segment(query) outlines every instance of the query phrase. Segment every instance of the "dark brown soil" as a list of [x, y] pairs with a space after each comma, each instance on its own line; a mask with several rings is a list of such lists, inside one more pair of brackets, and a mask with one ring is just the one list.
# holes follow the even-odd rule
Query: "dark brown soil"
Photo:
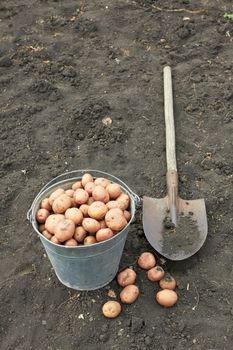
[[193, 217], [189, 216], [180, 215], [176, 227], [171, 227], [171, 222], [168, 222], [168, 218], [169, 217], [165, 218], [164, 227], [162, 247], [162, 253], [167, 257], [172, 260], [176, 260], [175, 256], [185, 257], [193, 254], [200, 247], [202, 242], [204, 238], [202, 236], [196, 221], [191, 218]]
[[[66, 350], [87, 349], [116, 350], [120, 349], [203, 350], [232, 349], [233, 340], [232, 331], [233, 306], [232, 301], [233, 276], [232, 263], [232, 132], [233, 98], [232, 88], [233, 22], [223, 17], [225, 12], [233, 12], [232, 1], [220, 0], [133, 1], [21, 0], [0, 0], [0, 57], [1, 177], [0, 298], [1, 302], [0, 323], [1, 350]], [[167, 261], [165, 265], [177, 280], [179, 301], [172, 309], [165, 309], [157, 305], [153, 297], [159, 286], [146, 280], [146, 272], [136, 268], [138, 275], [137, 283], [141, 291], [140, 298], [131, 306], [123, 306], [123, 313], [115, 320], [105, 320], [101, 313], [102, 304], [109, 299], [108, 292], [111, 288], [118, 294], [120, 290], [115, 280], [108, 286], [95, 292], [78, 292], [67, 288], [59, 283], [39, 241], [25, 217], [30, 205], [42, 186], [53, 177], [68, 170], [87, 168], [94, 168], [109, 172], [119, 177], [141, 196], [163, 197], [166, 192], [165, 134], [164, 129], [162, 68], [169, 63], [173, 69], [178, 164], [180, 176], [180, 194], [182, 198], [193, 199], [202, 197], [206, 199], [209, 230], [206, 243], [196, 255], [185, 261], [174, 263]], [[139, 207], [136, 220], [131, 228], [120, 267], [134, 264], [141, 251], [152, 250], [143, 233]], [[101, 121], [108, 116], [113, 123], [107, 126]]]

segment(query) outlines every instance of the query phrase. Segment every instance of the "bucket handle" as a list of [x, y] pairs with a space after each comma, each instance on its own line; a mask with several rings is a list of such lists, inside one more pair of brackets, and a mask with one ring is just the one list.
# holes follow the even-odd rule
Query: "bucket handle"
[[93, 173], [97, 172], [108, 177], [110, 176], [111, 178], [115, 179], [118, 183], [122, 185], [122, 187], [126, 189], [131, 195], [132, 196], [136, 206], [140, 203], [140, 197], [129, 188], [125, 183], [115, 176], [102, 171], [89, 169], [84, 169], [82, 170], [75, 170], [61, 174], [54, 178], [44, 185], [37, 195], [36, 196], [30, 208], [27, 213], [27, 218], [31, 223], [32, 221], [32, 209], [37, 201], [37, 200], [41, 194], [43, 192], [48, 188], [54, 184], [58, 182], [58, 180], [65, 180], [67, 177], [69, 180], [70, 175], [74, 175], [78, 173], [82, 174], [85, 173], [90, 172], [88, 173]]

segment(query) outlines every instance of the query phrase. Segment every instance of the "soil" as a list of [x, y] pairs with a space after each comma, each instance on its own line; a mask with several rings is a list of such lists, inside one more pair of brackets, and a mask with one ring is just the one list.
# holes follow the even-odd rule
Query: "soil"
[[[233, 12], [232, 1], [216, 0], [157, 0], [119, 0], [66, 1], [52, 0], [0, 0], [0, 67], [1, 167], [0, 171], [1, 191], [0, 281], [1, 319], [0, 336], [2, 350], [40, 349], [54, 350], [95, 349], [112, 350], [123, 349], [202, 350], [231, 349], [233, 341], [232, 324], [233, 313], [232, 296], [233, 281], [232, 258], [233, 245], [232, 234], [232, 138], [233, 95], [232, 90], [233, 22], [223, 14]], [[96, 291], [80, 292], [64, 287], [57, 279], [40, 241], [26, 218], [27, 211], [40, 188], [53, 177], [68, 170], [91, 168], [106, 171], [121, 178], [139, 195], [162, 197], [166, 194], [166, 169], [162, 70], [165, 63], [172, 66], [173, 76], [180, 197], [188, 199], [205, 198], [208, 216], [208, 235], [206, 243], [198, 253], [185, 261], [177, 262], [161, 260], [164, 266], [177, 280], [178, 304], [172, 308], [164, 309], [155, 302], [154, 296], [159, 286], [148, 281], [145, 272], [136, 267], [135, 262], [141, 252], [152, 249], [145, 239], [142, 227], [140, 206], [129, 234], [122, 258], [120, 268], [133, 264], [138, 274], [137, 283], [141, 292], [140, 298], [132, 305], [124, 305], [121, 315], [113, 320], [106, 320], [101, 313], [102, 304], [109, 299], [108, 292], [113, 290], [118, 296], [120, 289], [114, 279], [110, 285]]]
[[183, 257], [187, 257], [191, 255], [196, 252], [203, 242], [204, 238], [197, 224], [197, 221], [190, 216], [180, 215], [176, 228], [171, 221], [170, 216], [165, 218], [164, 226], [164, 230], [162, 236], [163, 240], [162, 245], [162, 254], [168, 257], [172, 260], [176, 260], [176, 256], [181, 258]]

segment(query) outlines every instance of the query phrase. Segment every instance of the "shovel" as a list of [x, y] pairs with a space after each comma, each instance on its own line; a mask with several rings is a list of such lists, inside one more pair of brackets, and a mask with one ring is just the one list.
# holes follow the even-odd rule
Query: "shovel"
[[175, 144], [175, 134], [173, 108], [173, 100], [172, 85], [171, 68], [167, 65], [164, 69], [164, 107], [166, 131], [166, 150], [167, 172], [166, 176], [167, 186], [167, 193], [166, 197], [160, 199], [143, 196], [143, 226], [146, 237], [153, 248], [164, 257], [173, 260], [182, 260], [188, 258], [196, 253], [202, 246], [206, 240], [207, 232], [207, 217], [204, 199], [188, 200], [183, 199], [178, 196], [178, 177], [176, 161]]

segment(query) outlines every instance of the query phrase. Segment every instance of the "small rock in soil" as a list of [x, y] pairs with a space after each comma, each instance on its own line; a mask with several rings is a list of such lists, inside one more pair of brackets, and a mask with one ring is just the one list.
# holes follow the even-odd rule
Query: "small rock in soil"
[[178, 328], [181, 333], [184, 329], [185, 327], [185, 325], [183, 321], [182, 321], [180, 321], [178, 325]]
[[107, 332], [108, 328], [108, 326], [109, 325], [105, 324], [101, 327], [101, 331], [103, 332]]
[[0, 60], [0, 67], [10, 67], [12, 64], [12, 60], [8, 57], [2, 57]]
[[105, 342], [108, 340], [108, 336], [105, 332], [105, 334], [100, 334], [99, 339], [100, 341]]
[[150, 345], [152, 341], [152, 339], [148, 336], [146, 336], [145, 339], [145, 343], [146, 345]]
[[185, 39], [189, 37], [190, 35], [190, 31], [187, 27], [183, 27], [179, 29], [177, 35], [178, 33], [178, 35], [181, 39]]
[[80, 133], [79, 135], [78, 133], [78, 139], [81, 141], [85, 139], [85, 136], [84, 135]]

